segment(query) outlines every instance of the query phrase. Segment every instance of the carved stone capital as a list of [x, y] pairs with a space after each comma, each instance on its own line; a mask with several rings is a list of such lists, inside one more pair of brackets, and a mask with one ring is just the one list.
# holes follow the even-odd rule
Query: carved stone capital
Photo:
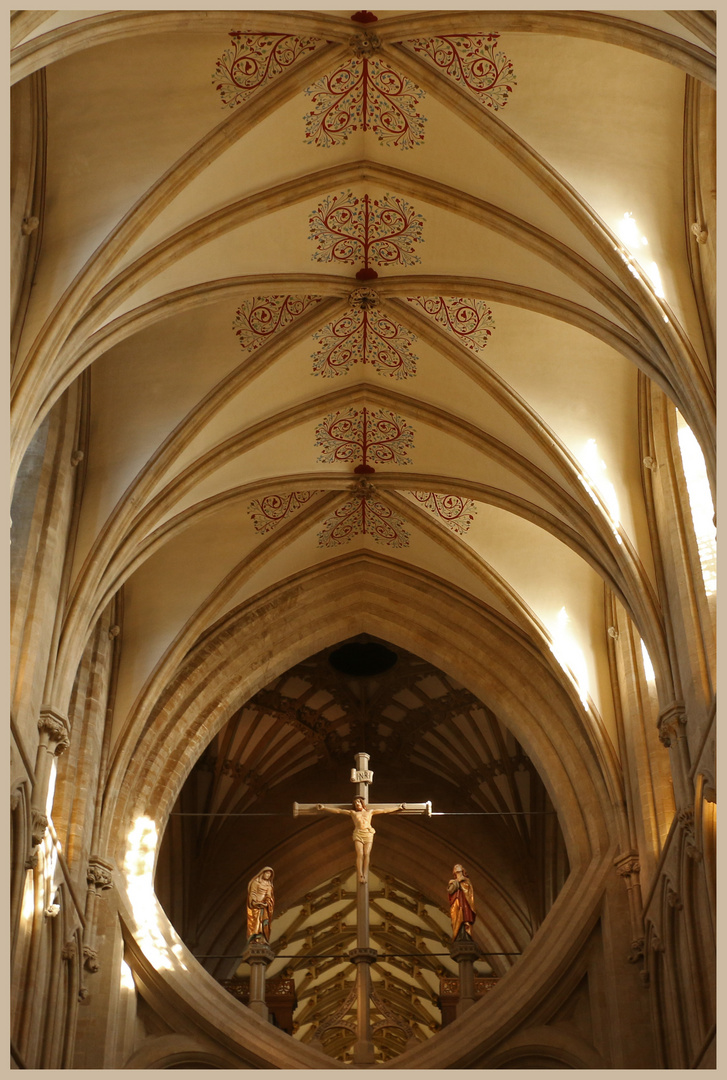
[[79, 1000], [82, 1004], [87, 1004], [89, 999], [90, 995], [88, 988], [83, 985], [79, 990], [78, 996]]
[[86, 878], [89, 889], [95, 889], [98, 893], [113, 887], [113, 876], [112, 872], [113, 868], [108, 864], [97, 858], [89, 861]]
[[632, 941], [627, 959], [631, 963], [636, 963], [643, 959], [645, 954], [645, 947], [644, 938], [641, 937]]
[[35, 848], [42, 842], [49, 823], [46, 814], [34, 808], [31, 812], [31, 836], [32, 844]]
[[378, 294], [372, 289], [361, 287], [352, 291], [349, 298], [351, 306], [363, 311], [370, 310], [376, 307], [379, 301]]
[[60, 912], [60, 904], [51, 903], [44, 911], [45, 916], [49, 918], [55, 918]]
[[75, 939], [71, 938], [63, 947], [61, 955], [65, 961], [73, 961], [77, 953]]
[[37, 868], [39, 860], [38, 853], [34, 852], [28, 856], [25, 861], [25, 866], [26, 870], [33, 870]]
[[684, 705], [682, 702], [674, 702], [660, 713], [658, 722], [659, 738], [663, 745], [667, 747], [674, 745], [680, 733], [680, 728], [686, 724], [686, 719]]
[[640, 864], [638, 854], [631, 852], [614, 860], [615, 867], [618, 874], [623, 877], [628, 877], [640, 874]]
[[99, 964], [96, 950], [88, 946], [83, 946], [84, 969], [91, 973], [96, 973], [99, 969]]
[[54, 743], [54, 754], [59, 757], [70, 745], [70, 725], [68, 719], [58, 711], [48, 706], [42, 706], [38, 722], [38, 728], [41, 735], [47, 734], [49, 746]]
[[267, 967], [275, 958], [275, 954], [268, 944], [264, 941], [253, 941], [248, 944], [241, 958], [242, 962], [255, 963], [262, 963]]
[[20, 791], [16, 789], [11, 795], [11, 812], [14, 812], [18, 807], [20, 803], [21, 795]]
[[374, 31], [362, 30], [353, 35], [349, 42], [351, 50], [356, 57], [361, 58], [367, 58], [371, 56], [380, 49], [381, 45], [380, 39]]
[[458, 963], [462, 961], [470, 961], [474, 962], [480, 955], [480, 951], [475, 942], [470, 939], [462, 938], [453, 942], [450, 946], [450, 954], [453, 960]]

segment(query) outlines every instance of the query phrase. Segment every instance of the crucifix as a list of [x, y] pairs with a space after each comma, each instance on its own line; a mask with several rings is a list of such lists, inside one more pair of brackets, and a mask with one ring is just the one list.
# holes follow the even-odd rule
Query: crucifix
[[370, 820], [374, 814], [390, 813], [431, 815], [431, 802], [369, 805], [367, 801], [368, 787], [373, 781], [373, 772], [368, 769], [369, 755], [363, 751], [355, 755], [356, 766], [351, 772], [350, 779], [356, 786], [353, 808], [340, 804], [294, 804], [293, 816], [313, 814], [324, 812], [349, 814], [354, 824], [353, 840], [356, 852], [357, 874], [357, 946], [348, 953], [357, 970], [357, 1036], [353, 1057], [354, 1064], [373, 1064], [375, 1060], [370, 1021], [370, 1004], [371, 988], [370, 965], [376, 961], [377, 951], [369, 945], [369, 913], [368, 868], [374, 833]]

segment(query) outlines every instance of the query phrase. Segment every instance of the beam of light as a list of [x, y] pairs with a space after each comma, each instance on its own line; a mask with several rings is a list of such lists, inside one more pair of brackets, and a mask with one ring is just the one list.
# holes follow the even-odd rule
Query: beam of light
[[548, 627], [551, 637], [551, 650], [561, 666], [569, 676], [577, 691], [580, 700], [587, 712], [589, 707], [588, 701], [589, 681], [585, 655], [568, 628], [570, 621], [566, 608], [562, 606], [555, 620]]
[[51, 763], [48, 791], [46, 802], [46, 816], [50, 819], [52, 816], [52, 811], [57, 775], [57, 760], [54, 756]]
[[620, 509], [615, 487], [607, 477], [607, 466], [600, 456], [595, 438], [590, 438], [582, 449], [578, 459], [583, 463], [584, 472], [579, 475], [579, 479], [593, 500], [598, 504], [597, 491], [605, 507], [611, 523], [613, 533], [618, 543], [622, 543], [619, 531], [620, 521]]
[[155, 822], [144, 816], [139, 816], [129, 834], [127, 851], [124, 863], [128, 895], [138, 932], [138, 940], [148, 958], [157, 970], [171, 970], [177, 964], [187, 971], [183, 956], [183, 945], [168, 921], [163, 920], [153, 889], [153, 875], [158, 836]]
[[[649, 279], [656, 294], [660, 299], [665, 299], [662, 281], [658, 265], [652, 260], [647, 263], [639, 261], [647, 253], [643, 250], [649, 246], [648, 240], [641, 232], [631, 212], [626, 212], [616, 225], [616, 231], [623, 244], [630, 254], [621, 253], [622, 257], [627, 264], [629, 270], [636, 279], [642, 279], [639, 270]], [[634, 258], [639, 265], [638, 270], [634, 263]]]
[[26, 921], [32, 918], [35, 906], [35, 897], [34, 876], [32, 870], [28, 870], [26, 875], [25, 888], [22, 904], [21, 913], [22, 919]]
[[647, 649], [642, 639], [641, 643], [641, 647], [644, 670], [645, 677], [648, 682], [655, 681], [655, 672]]
[[135, 991], [135, 984], [132, 972], [129, 966], [122, 957], [120, 971], [120, 985], [123, 990]]
[[703, 454], [695, 436], [681, 415], [677, 413], [678, 438], [694, 529], [706, 594], [711, 595], [716, 594], [716, 529], [714, 523], [714, 507]]

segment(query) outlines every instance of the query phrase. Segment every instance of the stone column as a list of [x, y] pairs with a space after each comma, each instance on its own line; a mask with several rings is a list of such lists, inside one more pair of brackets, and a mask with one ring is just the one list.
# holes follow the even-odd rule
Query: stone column
[[454, 941], [450, 947], [450, 956], [458, 963], [459, 971], [459, 1001], [457, 1007], [457, 1016], [460, 1016], [475, 1003], [474, 961], [479, 957], [479, 950], [476, 944], [469, 938], [462, 938]]
[[269, 1015], [265, 999], [266, 968], [276, 957], [273, 951], [265, 941], [254, 941], [249, 943], [242, 957], [243, 962], [249, 963], [250, 969], [250, 983], [249, 1008], [264, 1021], [268, 1021]]
[[635, 963], [644, 958], [644, 947], [643, 910], [640, 883], [640, 862], [636, 852], [629, 852], [628, 854], [618, 857], [614, 862], [617, 872], [623, 879], [627, 889], [632, 940], [628, 961]]
[[690, 760], [688, 744], [685, 731], [686, 720], [684, 703], [675, 701], [660, 713], [658, 722], [659, 738], [663, 745], [669, 748], [676, 806], [678, 810], [687, 807], [692, 807], [694, 798], [690, 776]]
[[93, 857], [89, 862], [87, 870], [87, 883], [88, 887], [85, 910], [85, 929], [83, 951], [83, 965], [85, 970], [91, 973], [97, 972], [99, 967], [96, 949], [96, 908], [99, 895], [113, 886], [112, 865], [97, 857]]
[[[370, 1018], [370, 996], [371, 992], [370, 965], [378, 958], [377, 950], [368, 947], [360, 946], [349, 952], [349, 958], [356, 966], [357, 996], [357, 1037], [353, 1053], [353, 1064], [366, 1065], [375, 1063], [375, 1049], [371, 1033]], [[368, 884], [359, 883], [359, 896], [365, 889], [367, 912], [368, 910]]]
[[41, 710], [38, 725], [40, 735], [35, 768], [35, 782], [31, 802], [32, 826], [32, 846], [36, 847], [42, 842], [48, 823], [46, 808], [53, 760], [70, 746], [70, 728], [68, 719], [58, 711], [46, 705]]

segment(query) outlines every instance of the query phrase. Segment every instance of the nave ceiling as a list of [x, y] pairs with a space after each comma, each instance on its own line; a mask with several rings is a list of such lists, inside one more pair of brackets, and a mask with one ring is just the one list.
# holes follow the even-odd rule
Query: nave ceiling
[[[482, 607], [559, 679], [603, 759], [613, 762], [618, 741], [604, 595], [612, 594], [638, 627], [662, 689], [671, 679], [644, 491], [645, 377], [664, 390], [692, 427], [713, 469], [713, 352], [693, 278], [685, 194], [685, 97], [714, 78], [714, 52], [699, 26], [664, 12], [349, 11], [55, 12], [22, 35], [13, 53], [20, 116], [45, 106], [44, 213], [35, 242], [43, 248], [13, 355], [14, 469], [67, 390], [76, 385], [83, 411], [77, 466], [83, 481], [53, 690], [69, 693], [90, 631], [113, 599], [123, 648], [114, 688], [110, 765], [120, 775], [144, 737], [150, 713], [199, 644], [256, 598], [309, 578], [344, 556], [364, 572], [372, 559]], [[332, 678], [327, 656], [342, 640], [360, 637], [356, 592], [340, 598], [348, 631], [318, 629], [316, 651], [287, 663], [248, 701], [238, 701], [199, 755], [178, 806], [247, 811], [295, 794], [297, 777], [344, 775], [354, 751], [355, 690]], [[477, 810], [550, 810], [547, 782], [501, 717], [446, 671], [389, 640], [401, 658], [367, 711], [377, 759], [443, 794], [459, 788]], [[507, 884], [508, 938], [524, 948], [560, 885], [518, 872], [519, 857], [541, 859], [544, 845], [512, 818], [490, 832]], [[188, 828], [185, 852], [225, 850], [238, 836], [231, 825]], [[172, 920], [183, 937], [209, 902], [188, 876]], [[263, 841], [222, 885], [228, 895], [266, 853]], [[234, 932], [221, 928], [225, 950], [237, 944]], [[340, 713], [326, 717], [329, 693]]]

